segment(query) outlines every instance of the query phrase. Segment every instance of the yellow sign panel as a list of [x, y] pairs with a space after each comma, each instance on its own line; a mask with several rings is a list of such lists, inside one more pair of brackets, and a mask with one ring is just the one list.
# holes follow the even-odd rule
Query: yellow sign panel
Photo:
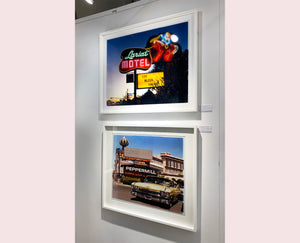
[[164, 73], [162, 72], [154, 72], [156, 73], [151, 73], [139, 74], [138, 77], [138, 87], [139, 89], [146, 88], [156, 87], [160, 86], [164, 86]]

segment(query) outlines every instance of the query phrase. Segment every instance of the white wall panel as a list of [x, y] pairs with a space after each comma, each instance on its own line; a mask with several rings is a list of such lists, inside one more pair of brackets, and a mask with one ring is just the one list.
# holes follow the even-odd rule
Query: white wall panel
[[[110, 11], [77, 20], [76, 25], [76, 239], [76, 243], [121, 242], [181, 242], [216, 243], [223, 242], [223, 213], [222, 208], [223, 168], [223, 149], [222, 145], [224, 128], [220, 121], [220, 114], [223, 110], [223, 103], [220, 107], [220, 93], [224, 92], [221, 88], [223, 68], [219, 63], [222, 63], [223, 53], [220, 31], [223, 27], [220, 23], [220, 0], [162, 0], [160, 1], [141, 1], [126, 7], [119, 8], [115, 14]], [[201, 192], [199, 225], [201, 229], [194, 233], [101, 209], [101, 175], [100, 152], [100, 138], [99, 127], [104, 120], [131, 120], [129, 119], [143, 120], [199, 120], [199, 125], [212, 125], [212, 133], [202, 133], [202, 168], [200, 194]], [[134, 118], [130, 115], [103, 115], [98, 117], [99, 50], [99, 33], [144, 21], [192, 9], [197, 9], [202, 12], [201, 29], [201, 41], [199, 45], [201, 52], [200, 62], [201, 66], [199, 69], [201, 78], [200, 82], [202, 104], [212, 104], [214, 111], [205, 113], [165, 114], [137, 114]]]

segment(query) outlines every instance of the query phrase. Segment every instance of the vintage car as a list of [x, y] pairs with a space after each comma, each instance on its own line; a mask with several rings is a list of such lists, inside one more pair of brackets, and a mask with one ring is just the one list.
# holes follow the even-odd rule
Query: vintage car
[[179, 188], [179, 185], [176, 186], [173, 181], [171, 181], [168, 179], [161, 177], [151, 176], [147, 176], [144, 181], [145, 182], [133, 182], [131, 185], [131, 194], [134, 196], [148, 200], [157, 202], [167, 206], [167, 207], [171, 207], [174, 203], [178, 201], [178, 198], [181, 192]]

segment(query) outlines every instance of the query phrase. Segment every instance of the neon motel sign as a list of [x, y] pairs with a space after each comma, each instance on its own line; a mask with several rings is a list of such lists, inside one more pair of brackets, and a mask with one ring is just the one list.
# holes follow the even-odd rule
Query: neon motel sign
[[150, 68], [152, 64], [152, 59], [151, 54], [149, 49], [143, 48], [130, 48], [123, 50], [121, 54], [121, 59], [122, 59], [119, 65], [119, 71], [122, 73], [126, 73], [133, 70], [138, 69], [146, 70]]

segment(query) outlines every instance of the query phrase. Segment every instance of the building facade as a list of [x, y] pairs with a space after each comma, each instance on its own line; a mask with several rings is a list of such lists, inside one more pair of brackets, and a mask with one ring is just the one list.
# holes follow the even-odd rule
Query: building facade
[[148, 175], [157, 176], [163, 176], [171, 178], [183, 180], [184, 160], [173, 156], [167, 152], [160, 153], [159, 155], [153, 155], [152, 150], [148, 150], [144, 149], [123, 147], [123, 149], [117, 148], [116, 151], [114, 171], [114, 176], [121, 177], [131, 177], [138, 178], [142, 180]]

